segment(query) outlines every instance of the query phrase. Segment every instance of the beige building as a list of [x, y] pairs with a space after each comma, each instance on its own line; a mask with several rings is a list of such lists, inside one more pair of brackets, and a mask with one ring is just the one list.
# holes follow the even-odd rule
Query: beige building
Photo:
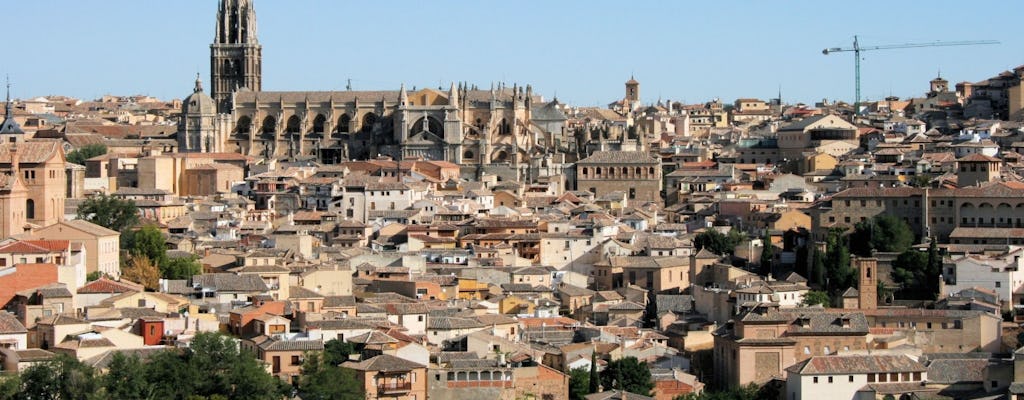
[[81, 243], [85, 250], [86, 258], [85, 264], [87, 273], [98, 271], [115, 278], [120, 275], [120, 258], [119, 247], [120, 233], [83, 220], [72, 220], [70, 221], [62, 221], [55, 224], [36, 229], [30, 235], [32, 239], [55, 240], [65, 240], [75, 243]]
[[[66, 163], [63, 148], [58, 140], [35, 140], [0, 144], [0, 172], [10, 176], [17, 175], [26, 190], [23, 208], [25, 221], [40, 226], [50, 225], [64, 219], [64, 203], [67, 190]], [[18, 213], [22, 207], [16, 207], [2, 209], [5, 218], [14, 222], [19, 218], [7, 215], [11, 212]], [[14, 191], [20, 191], [19, 184], [11, 182], [7, 185]], [[11, 199], [20, 197], [12, 192]]]
[[643, 151], [597, 151], [590, 156], [577, 162], [576, 181], [578, 190], [589, 191], [597, 197], [604, 196], [612, 192], [623, 192], [628, 202], [656, 202], [661, 203], [662, 177], [660, 161]]
[[379, 355], [360, 362], [345, 362], [341, 367], [355, 370], [357, 374], [357, 380], [364, 383], [364, 390], [367, 398], [378, 399], [383, 398], [397, 400], [425, 400], [427, 396], [427, 366], [389, 355]]

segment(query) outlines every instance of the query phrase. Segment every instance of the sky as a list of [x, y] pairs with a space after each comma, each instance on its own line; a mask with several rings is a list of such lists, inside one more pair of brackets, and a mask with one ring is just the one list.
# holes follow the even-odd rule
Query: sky
[[[536, 93], [578, 106], [602, 106], [623, 97], [625, 81], [634, 76], [640, 83], [641, 100], [650, 104], [660, 99], [696, 103], [718, 98], [726, 102], [745, 97], [775, 98], [780, 90], [786, 103], [812, 103], [825, 99], [854, 100], [853, 53], [821, 54], [825, 47], [850, 47], [856, 34], [864, 46], [942, 41], [999, 40], [999, 45], [882, 50], [862, 53], [862, 99], [921, 96], [938, 73], [951, 83], [982, 80], [1024, 63], [1024, 36], [1016, 32], [1024, 12], [1024, 1], [845, 1], [560, 1], [538, 0], [502, 1], [439, 0], [415, 1], [255, 0], [259, 39], [263, 47], [263, 90], [343, 90], [350, 78], [353, 90], [396, 90], [399, 85], [448, 88], [453, 80], [487, 88], [494, 82], [532, 84]], [[9, 75], [15, 99], [60, 94], [91, 100], [105, 94], [143, 94], [168, 99], [190, 95], [196, 73], [209, 82], [209, 45], [213, 39], [217, 6], [216, 0], [38, 0], [5, 0], [2, 7], [7, 55], [0, 63], [0, 72]]]

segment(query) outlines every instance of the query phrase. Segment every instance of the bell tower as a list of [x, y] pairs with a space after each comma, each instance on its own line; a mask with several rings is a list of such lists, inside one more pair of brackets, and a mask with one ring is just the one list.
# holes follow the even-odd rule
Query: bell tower
[[214, 41], [211, 45], [211, 94], [217, 105], [217, 111], [224, 114], [232, 112], [232, 93], [242, 88], [254, 91], [260, 91], [262, 78], [261, 69], [262, 59], [261, 52], [262, 48], [258, 41], [255, 11], [251, 0], [220, 0]]
[[878, 282], [877, 271], [877, 259], [873, 257], [857, 257], [856, 262], [859, 270], [858, 289], [858, 301], [860, 309], [877, 309], [877, 286]]

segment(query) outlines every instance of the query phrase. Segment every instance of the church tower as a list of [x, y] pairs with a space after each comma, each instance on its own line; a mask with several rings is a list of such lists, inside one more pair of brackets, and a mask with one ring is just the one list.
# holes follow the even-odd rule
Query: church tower
[[194, 90], [192, 94], [183, 101], [182, 108], [182, 116], [179, 122], [178, 137], [178, 152], [223, 152], [223, 141], [219, 134], [222, 131], [217, 129], [217, 120], [216, 105], [213, 99], [204, 93], [201, 82], [197, 73]]
[[640, 99], [639, 94], [639, 82], [635, 80], [635, 78], [631, 76], [630, 80], [625, 83], [626, 92], [625, 93], [625, 105], [628, 110], [633, 110], [635, 106], [639, 103]]
[[262, 48], [258, 41], [255, 11], [251, 0], [220, 0], [214, 42], [211, 46], [211, 94], [217, 105], [218, 113], [230, 113], [232, 106], [232, 93], [242, 88], [254, 91], [260, 91], [262, 78], [261, 69], [262, 58], [261, 53]]

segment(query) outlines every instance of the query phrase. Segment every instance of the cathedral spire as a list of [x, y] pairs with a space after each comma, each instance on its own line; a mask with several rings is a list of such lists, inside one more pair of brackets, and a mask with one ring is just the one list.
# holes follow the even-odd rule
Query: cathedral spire
[[194, 89], [194, 93], [202, 92], [203, 91], [202, 84], [200, 76], [200, 73], [196, 72], [196, 77]]
[[458, 93], [456, 90], [455, 82], [452, 82], [449, 91], [449, 104], [455, 107], [458, 103]]
[[408, 104], [408, 96], [407, 91], [404, 85], [404, 83], [402, 83], [400, 87], [400, 98], [399, 100], [400, 106], [407, 106]]
[[216, 100], [219, 113], [229, 113], [232, 108], [232, 93], [243, 88], [259, 92], [262, 86], [261, 61], [262, 48], [257, 39], [257, 29], [255, 11], [252, 0], [219, 0], [214, 42], [211, 46], [211, 96]]
[[5, 112], [5, 120], [11, 117], [11, 111], [10, 88], [10, 84], [9, 75], [6, 78], [6, 89]]

